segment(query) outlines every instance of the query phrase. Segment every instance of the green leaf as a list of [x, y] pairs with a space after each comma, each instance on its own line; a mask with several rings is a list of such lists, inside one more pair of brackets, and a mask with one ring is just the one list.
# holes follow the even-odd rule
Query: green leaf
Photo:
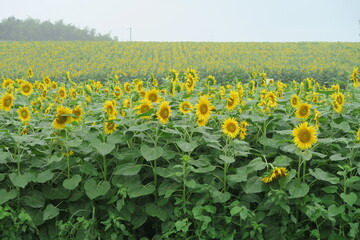
[[48, 204], [43, 213], [43, 219], [44, 221], [54, 218], [59, 215], [59, 209], [51, 204]]
[[346, 159], [346, 157], [342, 157], [340, 153], [338, 154], [337, 154], [330, 156], [330, 160], [335, 161], [340, 161]]
[[128, 193], [130, 198], [134, 198], [151, 194], [155, 191], [155, 186], [152, 184], [147, 184], [149, 185], [141, 186], [137, 186], [133, 188], [128, 189]]
[[18, 175], [18, 174], [13, 172], [8, 175], [11, 181], [16, 187], [25, 188], [25, 187], [29, 182], [29, 178], [28, 174], [26, 174]]
[[80, 166], [80, 171], [83, 173], [87, 175], [94, 176], [98, 176], [98, 172], [96, 167], [94, 167], [91, 163], [87, 162], [84, 162], [82, 166]]
[[177, 143], [176, 141], [177, 146], [184, 152], [192, 152], [198, 145], [197, 143], [193, 142], [189, 143], [189, 142], [182, 141], [178, 141]]
[[335, 128], [342, 130], [345, 132], [348, 132], [351, 128], [348, 122], [344, 121], [339, 124], [334, 123], [336, 122], [331, 122], [331, 124], [330, 125]]
[[84, 187], [86, 195], [91, 199], [95, 199], [97, 197], [102, 196], [106, 194], [110, 188], [110, 183], [107, 181], [103, 181], [97, 184], [95, 180], [96, 179], [90, 178], [85, 182]]
[[39, 174], [38, 175], [36, 181], [36, 182], [40, 183], [44, 183], [52, 179], [55, 174], [56, 173], [51, 172], [51, 169], [48, 169], [44, 171]]
[[338, 189], [338, 187], [336, 186], [328, 186], [321, 188], [324, 192], [329, 193], [336, 193]]
[[235, 159], [232, 157], [227, 156], [223, 155], [220, 155], [219, 158], [226, 163], [230, 164], [231, 163], [235, 162]]
[[306, 150], [300, 152], [300, 154], [304, 160], [308, 161], [312, 158], [312, 154], [311, 151], [310, 151], [306, 149]]
[[90, 141], [92, 146], [96, 149], [98, 153], [99, 153], [103, 156], [104, 156], [110, 153], [115, 147], [115, 143], [107, 142], [101, 142], [99, 139], [95, 138]]
[[3, 152], [1, 149], [0, 151], [0, 163], [6, 163], [6, 159], [11, 155], [7, 152]]
[[32, 191], [32, 192], [30, 196], [25, 196], [24, 199], [24, 203], [28, 206], [32, 207], [33, 208], [40, 208], [44, 207], [45, 203], [45, 199], [42, 193], [42, 192], [36, 190]]
[[51, 185], [45, 185], [43, 188], [43, 194], [45, 198], [52, 200], [65, 199], [69, 197], [70, 193], [69, 191], [61, 186], [57, 186], [53, 188], [52, 189]]
[[167, 217], [167, 214], [164, 208], [158, 206], [153, 203], [148, 203], [145, 208], [146, 213], [150, 216], [159, 218], [161, 221], [165, 221]]
[[118, 165], [115, 169], [113, 174], [116, 175], [118, 175], [129, 176], [137, 174], [141, 169], [143, 167], [134, 163], [126, 163], [124, 164]]
[[263, 136], [259, 138], [259, 142], [264, 146], [268, 146], [273, 148], [277, 148], [280, 146], [277, 144], [277, 140], [273, 139], [270, 139], [264, 136]]
[[[4, 189], [0, 189], [0, 205], [1, 205], [6, 202], [16, 197], [17, 195], [17, 191], [18, 190], [14, 189], [8, 192]], [[0, 218], [1, 220], [1, 216]]]
[[341, 192], [340, 196], [344, 201], [346, 203], [351, 206], [355, 203], [357, 199], [357, 195], [353, 192], [352, 192], [348, 194], [342, 193]]
[[245, 185], [244, 190], [246, 194], [256, 193], [263, 192], [265, 188], [265, 184], [263, 182], [260, 177], [256, 176], [252, 176], [254, 177], [249, 178]]
[[333, 204], [329, 206], [328, 211], [329, 216], [332, 217], [336, 216], [344, 212], [345, 210], [345, 206], [343, 205], [339, 206], [341, 207], [337, 207], [335, 206], [337, 205]]
[[79, 184], [80, 183], [82, 178], [81, 177], [79, 174], [77, 174], [73, 176], [69, 179], [65, 179], [63, 182], [63, 187], [69, 190], [72, 190], [76, 188]]
[[227, 180], [228, 178], [229, 183], [238, 183], [247, 181], [247, 176], [248, 176], [247, 174], [246, 167], [239, 167], [241, 168], [237, 168], [237, 173], [232, 175], [228, 175]]
[[142, 156], [148, 161], [152, 161], [161, 157], [163, 153], [163, 149], [160, 147], [150, 147], [144, 144], [144, 145], [141, 146], [140, 151]]
[[229, 192], [221, 192], [216, 189], [211, 189], [210, 192], [210, 194], [212, 198], [214, 203], [223, 203], [227, 202], [230, 198], [231, 196]]
[[293, 160], [287, 156], [283, 155], [281, 155], [276, 157], [273, 163], [274, 166], [281, 167], [285, 167], [290, 165], [290, 164]]
[[266, 163], [262, 160], [263, 159], [259, 157], [257, 158], [256, 158], [249, 162], [249, 164], [247, 166], [247, 173], [250, 173], [256, 171], [261, 170], [265, 168], [266, 168]]
[[287, 185], [288, 192], [289, 191], [291, 199], [292, 198], [297, 198], [306, 196], [309, 191], [309, 186], [305, 183], [303, 183], [297, 180], [295, 180], [291, 182]]
[[312, 169], [309, 169], [310, 174], [316, 178], [316, 179], [325, 181], [329, 182], [333, 184], [335, 184], [339, 183], [340, 179], [336, 176], [327, 172], [326, 172], [319, 168], [316, 168], [314, 172]]

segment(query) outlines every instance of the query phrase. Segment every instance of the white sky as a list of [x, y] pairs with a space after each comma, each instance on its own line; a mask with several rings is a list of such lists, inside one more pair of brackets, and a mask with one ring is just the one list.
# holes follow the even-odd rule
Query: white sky
[[120, 41], [129, 41], [129, 27], [132, 27], [132, 41], [245, 41], [268, 42], [327, 41], [360, 42], [360, 0], [207, 0], [0, 0], [0, 20], [12, 16], [23, 20], [28, 17], [51, 21], [62, 20], [81, 28], [88, 26], [103, 34], [111, 32], [111, 36], [118, 36]]

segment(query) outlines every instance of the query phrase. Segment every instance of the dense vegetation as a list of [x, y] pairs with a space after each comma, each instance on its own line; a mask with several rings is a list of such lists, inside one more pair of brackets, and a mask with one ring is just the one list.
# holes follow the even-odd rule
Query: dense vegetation
[[36, 77], [42, 78], [48, 76], [55, 80], [60, 80], [65, 78], [64, 72], [69, 72], [75, 78], [81, 80], [95, 79], [99, 80], [116, 75], [121, 78], [130, 81], [134, 78], [149, 78], [152, 73], [159, 80], [165, 78], [169, 69], [185, 70], [190, 67], [197, 69], [201, 77], [214, 76], [221, 82], [248, 79], [252, 71], [263, 72], [267, 73], [268, 78], [289, 82], [293, 80], [300, 80], [311, 77], [322, 83], [331, 83], [337, 80], [347, 80], [354, 66], [359, 65], [360, 43], [231, 43], [221, 43], [209, 42], [205, 43], [185, 42], [172, 43], [140, 42], [0, 42], [0, 68], [0, 76], [12, 78], [22, 78], [25, 72], [23, 68], [32, 68]]
[[117, 41], [116, 37], [112, 38], [109, 33], [104, 35], [97, 33], [95, 29], [91, 29], [87, 28], [81, 29], [70, 24], [66, 24], [61, 20], [57, 21], [53, 23], [48, 20], [42, 22], [38, 19], [27, 18], [26, 20], [17, 19], [14, 17], [8, 17], [10, 18], [3, 19], [0, 23], [0, 41], [70, 41], [74, 40], [79, 41]]

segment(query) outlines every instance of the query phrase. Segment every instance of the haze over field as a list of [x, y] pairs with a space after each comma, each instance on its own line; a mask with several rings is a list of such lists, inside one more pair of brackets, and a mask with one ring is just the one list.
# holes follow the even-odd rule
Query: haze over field
[[51, 21], [62, 20], [66, 23], [70, 23], [82, 28], [86, 27], [93, 28], [103, 34], [111, 32], [111, 36], [118, 36], [120, 41], [128, 41], [130, 37], [130, 26], [132, 30], [132, 40], [137, 41], [253, 41], [258, 42], [269, 41], [273, 42], [308, 41], [358, 42], [360, 38], [360, 11], [360, 0], [305, 0], [299, 1], [277, 0], [273, 1], [263, 0], [244, 1], [228, 0], [221, 1], [217, 0], [198, 0], [194, 1], [186, 0], [139, 0], [127, 1], [105, 0], [101, 1], [91, 0], [63, 0], [59, 1], [39, 0], [16, 0], [12, 1], [0, 0], [0, 13], [1, 19], [13, 16], [24, 20], [28, 17]]

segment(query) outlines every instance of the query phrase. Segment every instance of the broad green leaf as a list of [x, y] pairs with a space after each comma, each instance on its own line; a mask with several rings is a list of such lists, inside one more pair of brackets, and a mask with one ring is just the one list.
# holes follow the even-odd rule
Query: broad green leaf
[[107, 155], [108, 154], [115, 148], [115, 144], [110, 142], [101, 142], [99, 139], [95, 138], [91, 140], [91, 144], [97, 151], [99, 153], [103, 156]]
[[36, 179], [36, 182], [40, 183], [44, 183], [52, 179], [55, 174], [55, 173], [52, 172], [51, 169], [48, 169], [44, 171], [39, 174], [38, 175]]
[[102, 196], [106, 194], [110, 188], [110, 183], [107, 181], [103, 181], [99, 183], [96, 183], [95, 179], [91, 178], [85, 182], [84, 187], [86, 195], [91, 199], [95, 199], [97, 197]]
[[166, 181], [162, 181], [158, 189], [158, 193], [160, 196], [165, 195], [165, 198], [167, 198], [171, 196], [172, 194], [173, 193], [178, 190], [178, 189], [181, 185], [180, 184], [176, 182]]
[[69, 191], [61, 186], [57, 186], [53, 188], [51, 185], [45, 185], [43, 188], [43, 193], [44, 197], [51, 200], [66, 199], [69, 197], [70, 193]]
[[73, 176], [69, 179], [65, 179], [63, 182], [63, 187], [69, 190], [72, 190], [76, 188], [79, 184], [80, 183], [82, 178], [81, 177], [79, 174], [77, 174]]
[[148, 161], [152, 161], [157, 159], [161, 157], [163, 153], [163, 149], [160, 147], [149, 147], [149, 146], [144, 144], [144, 145], [141, 146], [140, 151], [142, 156]]
[[266, 168], [266, 163], [262, 160], [263, 159], [259, 157], [257, 158], [256, 158], [250, 161], [248, 165], [247, 166], [247, 173], [250, 173], [256, 171], [261, 170], [265, 168]]
[[235, 159], [232, 157], [226, 156], [224, 155], [220, 155], [219, 158], [224, 162], [229, 164], [235, 162]]
[[25, 187], [29, 182], [29, 176], [26, 174], [18, 175], [18, 173], [14, 173], [14, 172], [8, 175], [11, 181], [14, 185], [14, 186], [22, 188], [26, 188]]
[[289, 191], [291, 199], [292, 198], [297, 198], [306, 196], [309, 191], [309, 186], [305, 183], [303, 183], [297, 180], [294, 180], [287, 185], [288, 192]]
[[0, 163], [6, 163], [6, 159], [11, 155], [7, 152], [3, 152], [1, 149], [0, 151]]
[[30, 196], [24, 196], [24, 203], [28, 206], [29, 206], [33, 208], [41, 208], [45, 206], [45, 199], [42, 193], [42, 192], [36, 190], [32, 192]]
[[254, 177], [249, 178], [245, 185], [244, 190], [246, 194], [256, 193], [263, 192], [265, 188], [265, 184], [264, 183], [261, 179], [261, 177], [256, 176], [252, 176]]
[[304, 160], [308, 161], [312, 158], [312, 154], [311, 151], [310, 151], [306, 149], [307, 150], [301, 151], [301, 152], [300, 154]]
[[342, 157], [340, 153], [338, 154], [337, 154], [330, 156], [330, 160], [335, 161], [340, 161], [346, 159], [346, 157]]
[[230, 183], [238, 183], [247, 181], [247, 176], [248, 176], [247, 174], [246, 167], [242, 167], [235, 169], [237, 170], [236, 174], [230, 175], [229, 174], [227, 178], [229, 182]]
[[181, 141], [177, 141], [176, 143], [179, 148], [184, 152], [192, 152], [198, 145], [198, 144], [194, 142], [188, 143], [190, 142]]
[[336, 122], [331, 122], [331, 124], [330, 125], [335, 128], [342, 130], [345, 132], [348, 132], [351, 128], [348, 122], [344, 121], [339, 124], [334, 123]]
[[212, 198], [214, 203], [223, 203], [227, 202], [230, 198], [231, 196], [229, 192], [221, 192], [216, 189], [211, 189], [210, 192], [210, 194]]
[[328, 186], [321, 188], [324, 192], [329, 193], [336, 193], [338, 189], [338, 188], [339, 187], [335, 186], [331, 185], [333, 186]]
[[155, 186], [153, 184], [149, 184], [144, 186], [139, 186], [132, 188], [128, 189], [128, 193], [130, 198], [134, 198], [151, 194], [155, 191]]
[[345, 207], [346, 206], [342, 205], [338, 207], [337, 208], [335, 204], [333, 204], [329, 206], [328, 211], [329, 216], [332, 217], [336, 216], [344, 212], [345, 211]]
[[54, 218], [59, 215], [59, 209], [51, 204], [48, 204], [43, 213], [43, 219], [44, 221]]
[[6, 202], [16, 197], [17, 195], [17, 191], [18, 190], [14, 189], [8, 192], [4, 189], [0, 189], [0, 205], [1, 205]]
[[84, 162], [82, 166], [80, 166], [80, 171], [85, 174], [87, 175], [94, 176], [98, 176], [98, 173], [97, 168], [90, 163], [88, 162]]
[[348, 194], [342, 193], [341, 192], [340, 196], [344, 201], [346, 203], [351, 206], [355, 203], [357, 199], [357, 195], [353, 192], [352, 192]]
[[276, 157], [273, 163], [274, 166], [281, 167], [285, 167], [290, 165], [290, 164], [293, 160], [287, 156], [283, 155], [281, 155]]
[[167, 214], [164, 208], [158, 206], [153, 203], [148, 203], [145, 207], [145, 209], [146, 213], [150, 216], [159, 218], [161, 221], [165, 221], [167, 217]]
[[115, 168], [115, 169], [113, 174], [116, 175], [130, 176], [139, 173], [142, 167], [141, 166], [134, 163], [127, 163], [119, 165]]
[[309, 169], [310, 174], [316, 178], [316, 179], [325, 181], [329, 182], [333, 184], [335, 184], [339, 183], [340, 179], [336, 176], [327, 172], [326, 172], [319, 168], [316, 168], [314, 172], [312, 169]]
[[259, 138], [259, 142], [264, 146], [268, 146], [273, 148], [277, 148], [280, 146], [277, 144], [277, 140], [266, 138], [268, 137], [263, 136]]

